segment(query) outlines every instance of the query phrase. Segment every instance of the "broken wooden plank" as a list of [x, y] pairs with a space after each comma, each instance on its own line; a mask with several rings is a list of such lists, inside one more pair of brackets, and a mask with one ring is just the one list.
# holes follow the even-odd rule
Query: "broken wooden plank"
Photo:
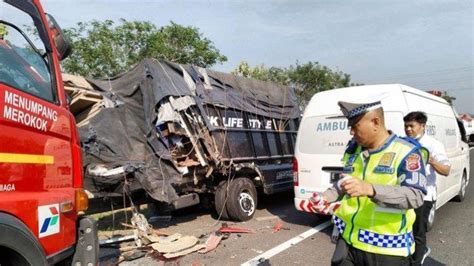
[[77, 96], [73, 97], [73, 98], [69, 106], [71, 113], [75, 114], [79, 114], [80, 113], [89, 107], [97, 103], [102, 101], [102, 99], [101, 99], [90, 97], [82, 93]]
[[68, 86], [81, 88], [91, 90], [93, 89], [90, 83], [83, 77], [65, 73], [62, 73], [62, 79], [64, 84]]
[[165, 253], [163, 256], [168, 259], [183, 256], [194, 252], [205, 248], [207, 246], [203, 244], [199, 244], [187, 249], [186, 249], [176, 252]]
[[197, 237], [191, 236], [183, 236], [174, 241], [172, 241], [168, 243], [164, 243], [160, 242], [154, 243], [151, 246], [153, 249], [161, 253], [164, 253], [179, 252], [192, 247], [195, 246], [198, 241]]
[[95, 104], [97, 105], [94, 105], [90, 108], [84, 111], [77, 115], [75, 115], [76, 123], [78, 127], [81, 127], [89, 123], [90, 118], [91, 119], [101, 111], [102, 107], [100, 104]]
[[183, 161], [178, 161], [178, 166], [183, 167], [188, 167], [200, 165], [201, 164], [197, 161], [193, 160], [189, 158], [185, 158], [187, 159]]

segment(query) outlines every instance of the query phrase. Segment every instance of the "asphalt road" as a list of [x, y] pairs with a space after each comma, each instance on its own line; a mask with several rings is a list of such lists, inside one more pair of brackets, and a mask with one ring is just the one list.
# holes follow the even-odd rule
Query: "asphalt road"
[[[230, 226], [249, 228], [254, 230], [255, 234], [231, 234], [228, 238], [221, 241], [217, 249], [206, 254], [193, 253], [172, 261], [162, 261], [148, 256], [132, 261], [124, 262], [119, 265], [240, 265], [247, 262], [251, 265], [257, 265], [258, 258], [262, 257], [260, 265], [330, 265], [330, 260], [334, 247], [330, 239], [333, 226], [326, 226], [328, 219], [314, 215], [296, 211], [293, 204], [293, 193], [283, 193], [278, 195], [260, 197], [258, 209], [254, 219], [247, 222], [235, 224], [227, 222]], [[473, 245], [474, 241], [474, 186], [472, 182], [467, 188], [467, 194], [465, 199], [462, 203], [451, 201], [438, 210], [435, 225], [427, 235], [428, 245], [432, 250], [429, 258], [425, 261], [425, 265], [474, 265]], [[223, 221], [218, 221], [216, 217], [207, 210], [196, 208], [191, 208], [173, 214], [171, 221], [164, 223], [153, 224], [154, 227], [168, 233], [177, 233], [199, 237], [201, 242], [205, 241], [208, 234], [220, 228]], [[101, 264], [105, 265], [116, 262], [118, 250], [104, 247], [101, 251]], [[474, 177], [474, 153], [471, 147], [471, 177]], [[282, 230], [273, 233], [274, 227], [280, 221], [282, 225]]]

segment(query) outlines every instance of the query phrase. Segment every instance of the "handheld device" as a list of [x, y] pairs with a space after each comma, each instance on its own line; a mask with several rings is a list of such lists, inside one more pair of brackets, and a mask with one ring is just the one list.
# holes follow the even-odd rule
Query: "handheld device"
[[345, 173], [352, 173], [353, 171], [353, 167], [332, 166], [331, 166], [324, 166], [320, 169], [323, 171], [331, 173], [330, 174], [330, 182], [336, 182], [343, 178], [342, 174]]

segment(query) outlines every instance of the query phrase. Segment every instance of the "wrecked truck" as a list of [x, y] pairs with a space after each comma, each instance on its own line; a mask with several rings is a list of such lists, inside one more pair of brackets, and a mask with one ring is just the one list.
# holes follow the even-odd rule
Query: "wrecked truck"
[[253, 80], [190, 65], [183, 65], [147, 58], [127, 72], [116, 77], [104, 80], [81, 79], [64, 74], [64, 82], [71, 98], [70, 109], [75, 115], [82, 143], [86, 186], [93, 197], [99, 195], [122, 195], [124, 183], [128, 184], [132, 191], [145, 191], [150, 198], [178, 209], [200, 204], [200, 196], [209, 195], [220, 218], [243, 221], [253, 218], [257, 204], [257, 189], [269, 194], [292, 189], [292, 161], [300, 113], [294, 89], [267, 82]]

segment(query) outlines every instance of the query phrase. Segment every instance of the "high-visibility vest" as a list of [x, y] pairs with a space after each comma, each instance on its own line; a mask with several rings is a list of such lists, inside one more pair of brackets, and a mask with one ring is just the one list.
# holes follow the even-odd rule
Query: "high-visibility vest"
[[[341, 201], [341, 205], [335, 212], [334, 222], [345, 241], [352, 247], [372, 253], [407, 257], [413, 253], [415, 248], [412, 227], [415, 220], [415, 214], [413, 209], [406, 210], [382, 207], [373, 202], [370, 198], [365, 196], [357, 197], [350, 197], [346, 194]], [[346, 150], [343, 159], [345, 167], [352, 170], [351, 176], [372, 184], [397, 186], [401, 183], [397, 175], [398, 167], [407, 155], [416, 150], [421, 151], [424, 162], [428, 157], [427, 150], [422, 150], [416, 142], [410, 142], [391, 134], [390, 138], [381, 149], [369, 153], [364, 151], [369, 156], [365, 160], [360, 146], [354, 144]]]

